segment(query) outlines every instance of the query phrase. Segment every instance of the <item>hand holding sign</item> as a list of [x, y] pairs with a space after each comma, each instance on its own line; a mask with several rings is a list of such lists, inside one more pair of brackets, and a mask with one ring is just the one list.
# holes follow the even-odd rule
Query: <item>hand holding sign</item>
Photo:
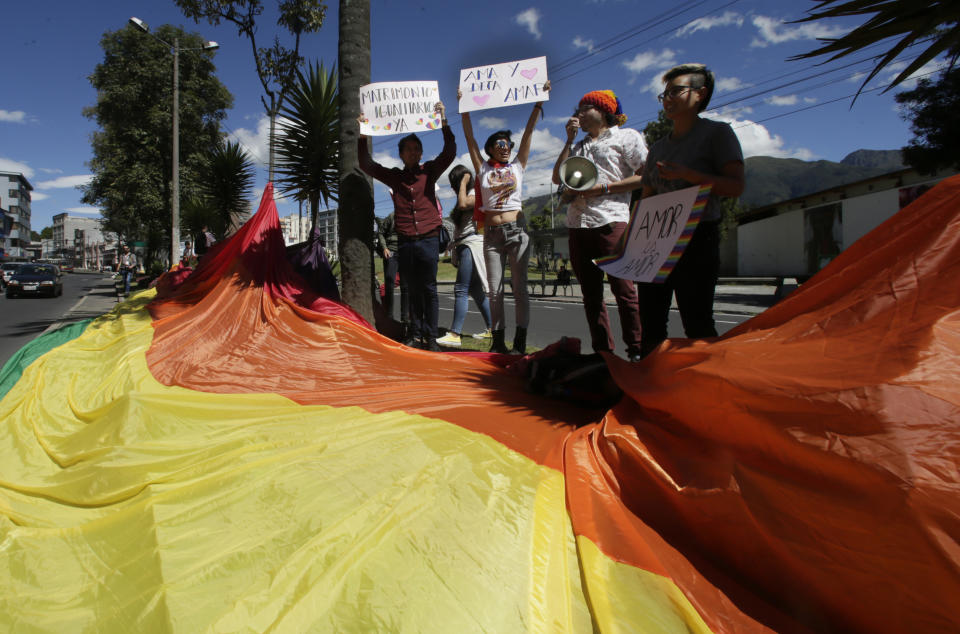
[[697, 185], [677, 191], [644, 198], [634, 207], [622, 252], [615, 256], [594, 260], [598, 267], [615, 277], [642, 282], [664, 282], [690, 241], [713, 185], [701, 185]]
[[546, 57], [528, 59], [465, 69], [461, 69], [458, 97], [460, 113], [486, 109], [549, 100]]

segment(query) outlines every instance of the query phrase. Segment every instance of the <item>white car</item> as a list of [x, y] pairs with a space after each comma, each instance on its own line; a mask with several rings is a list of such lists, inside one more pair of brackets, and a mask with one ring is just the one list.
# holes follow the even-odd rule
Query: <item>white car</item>
[[20, 262], [10, 262], [0, 265], [0, 270], [2, 270], [2, 286], [5, 287], [12, 276], [24, 263]]

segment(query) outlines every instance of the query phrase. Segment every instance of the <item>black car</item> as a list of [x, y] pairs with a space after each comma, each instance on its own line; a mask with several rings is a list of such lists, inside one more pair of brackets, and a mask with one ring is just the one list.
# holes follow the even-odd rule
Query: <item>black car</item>
[[7, 282], [6, 291], [7, 298], [12, 298], [21, 295], [47, 295], [52, 297], [62, 295], [63, 285], [60, 270], [56, 266], [49, 264], [38, 264], [29, 263], [21, 265]]

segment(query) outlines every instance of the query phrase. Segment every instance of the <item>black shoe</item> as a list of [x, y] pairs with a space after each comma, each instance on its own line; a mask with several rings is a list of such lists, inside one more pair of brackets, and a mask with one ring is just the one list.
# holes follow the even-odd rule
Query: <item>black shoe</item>
[[416, 337], [412, 336], [408, 336], [403, 339], [402, 344], [409, 347], [414, 348], [420, 348], [419, 341]]
[[643, 359], [642, 355], [638, 352], [631, 352], [627, 354], [629, 362], [634, 363], [641, 361]]
[[500, 353], [504, 354], [508, 353], [505, 343], [505, 338], [504, 329], [492, 331], [492, 344], [489, 352], [494, 353]]
[[513, 353], [525, 354], [525, 349], [527, 329], [522, 327], [517, 327], [513, 344]]
[[429, 351], [438, 352], [442, 351], [440, 347], [435, 338], [429, 338], [423, 345], [423, 349]]

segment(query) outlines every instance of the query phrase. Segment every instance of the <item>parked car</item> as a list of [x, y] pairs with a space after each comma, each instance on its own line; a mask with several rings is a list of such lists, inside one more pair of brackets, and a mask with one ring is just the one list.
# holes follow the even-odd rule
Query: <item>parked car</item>
[[55, 265], [43, 264], [25, 263], [16, 270], [7, 283], [6, 290], [6, 298], [12, 298], [22, 295], [47, 295], [51, 297], [62, 295], [63, 287], [61, 272]]
[[10, 278], [18, 268], [24, 264], [23, 262], [7, 262], [0, 265], [0, 271], [2, 271], [2, 278], [0, 278], [0, 286], [5, 287]]

